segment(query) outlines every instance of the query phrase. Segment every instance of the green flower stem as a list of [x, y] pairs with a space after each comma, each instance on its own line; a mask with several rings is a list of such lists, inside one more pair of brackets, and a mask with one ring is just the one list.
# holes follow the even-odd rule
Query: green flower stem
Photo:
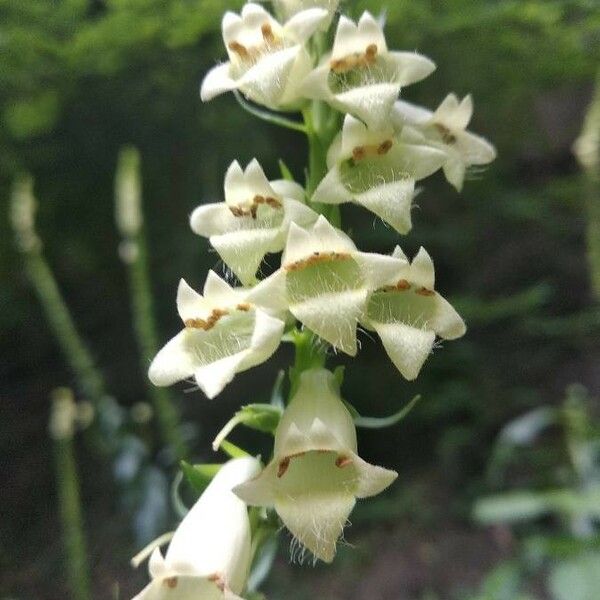
[[41, 242], [37, 235], [34, 224], [35, 204], [33, 193], [33, 182], [30, 176], [23, 176], [14, 182], [11, 201], [12, 223], [18, 247], [23, 257], [26, 274], [38, 297], [48, 323], [66, 359], [74, 373], [81, 391], [95, 406], [100, 412], [109, 402], [103, 379], [94, 362], [90, 352], [78, 333], [68, 308], [62, 296], [52, 272], [43, 255]]
[[[115, 184], [116, 215], [119, 228], [123, 238], [121, 246], [121, 258], [128, 268], [130, 298], [133, 316], [134, 329], [140, 353], [142, 370], [144, 374], [159, 348], [157, 330], [155, 322], [149, 271], [147, 247], [144, 233], [140, 173], [140, 159], [138, 151], [130, 147], [122, 150], [120, 154]], [[180, 417], [169, 393], [166, 389], [147, 384], [147, 388], [153, 405], [162, 441], [173, 449], [176, 458], [180, 459], [186, 456], [186, 445], [180, 431]]]
[[50, 433], [53, 439], [56, 482], [60, 516], [62, 524], [67, 573], [71, 596], [75, 600], [91, 600], [90, 576], [83, 522], [79, 483], [73, 438], [76, 414], [76, 410], [71, 391], [66, 388], [54, 391], [50, 427]]
[[321, 368], [325, 366], [326, 360], [326, 350], [327, 346], [312, 332], [306, 328], [302, 330], [295, 330], [292, 335], [295, 348], [295, 360], [294, 364], [290, 370], [290, 399], [294, 394], [298, 387], [301, 375], [304, 371], [315, 368]]
[[591, 274], [592, 289], [596, 299], [600, 301], [600, 71], [597, 78], [593, 99], [585, 118], [583, 129], [575, 145], [575, 152], [585, 174], [585, 200], [587, 216], [587, 223], [586, 232], [588, 257]]

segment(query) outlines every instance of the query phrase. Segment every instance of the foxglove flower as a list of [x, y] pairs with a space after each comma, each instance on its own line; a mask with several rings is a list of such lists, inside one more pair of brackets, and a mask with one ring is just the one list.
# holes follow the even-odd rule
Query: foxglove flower
[[331, 562], [335, 556], [336, 544], [357, 498], [369, 497], [380, 493], [392, 483], [397, 476], [395, 472], [367, 463], [357, 455], [356, 432], [352, 417], [341, 399], [333, 374], [323, 368], [302, 372], [298, 389], [284, 413], [275, 434], [274, 458], [258, 477], [235, 488], [234, 492], [250, 505], [274, 507], [283, 522], [299, 542], [321, 560]]
[[452, 306], [439, 294], [434, 290], [435, 277], [433, 261], [422, 247], [411, 263], [407, 262], [405, 255], [398, 246], [392, 255], [403, 261], [397, 272], [394, 283], [381, 287], [371, 295], [368, 304], [366, 315], [362, 322], [368, 329], [375, 330], [381, 339], [387, 354], [403, 376], [409, 380], [415, 379], [433, 347], [436, 336], [448, 340], [459, 338], [466, 332], [465, 324]]
[[329, 20], [324, 25], [328, 25], [339, 5], [339, 0], [273, 0], [273, 3], [278, 14], [282, 15], [286, 18], [290, 18], [301, 11], [311, 8], [322, 8], [328, 11]]
[[248, 457], [231, 460], [222, 467], [202, 495], [177, 528], [164, 557], [159, 548], [155, 549], [149, 561], [149, 570], [153, 581], [133, 600], [239, 600], [247, 579], [251, 560], [251, 533], [247, 507], [231, 490], [236, 486], [257, 475], [260, 470], [260, 464], [256, 459]]
[[302, 89], [306, 97], [324, 101], [342, 112], [350, 113], [370, 126], [378, 128], [384, 125], [402, 87], [420, 81], [433, 72], [435, 65], [428, 59], [416, 53], [389, 51], [381, 25], [377, 21], [370, 13], [365, 12], [357, 24], [344, 16], [340, 18], [332, 52], [303, 82]]
[[260, 5], [250, 2], [244, 6], [240, 15], [230, 12], [225, 13], [222, 23], [223, 38], [229, 57], [229, 61], [214, 68], [206, 75], [201, 87], [201, 99], [207, 101], [222, 93], [238, 89], [251, 100], [274, 110], [292, 110], [304, 103], [297, 86], [312, 69], [312, 62], [304, 44], [328, 17], [327, 11], [319, 8], [307, 9], [296, 14], [282, 26]]
[[184, 280], [180, 281], [177, 298], [177, 309], [186, 327], [165, 345], [156, 356], [149, 368], [149, 378], [155, 385], [166, 386], [193, 376], [197, 384], [209, 398], [215, 397], [232, 380], [236, 373], [246, 370], [267, 360], [277, 349], [283, 332], [284, 322], [255, 306], [247, 300], [247, 290], [243, 288], [232, 288], [211, 270], [206, 280], [203, 295], [198, 294]]
[[319, 216], [304, 203], [304, 191], [298, 184], [284, 180], [269, 182], [258, 162], [253, 159], [244, 172], [236, 160], [228, 169], [224, 182], [225, 202], [204, 205], [197, 208], [191, 215], [191, 227], [194, 232], [208, 238], [223, 260], [245, 286], [256, 282], [255, 274], [265, 255], [270, 252], [279, 252], [283, 249], [289, 226], [293, 222], [303, 227], [313, 224]]
[[432, 146], [439, 148], [447, 153], [447, 159], [443, 167], [446, 178], [459, 192], [462, 188], [466, 170], [469, 166], [489, 164], [496, 158], [495, 148], [486, 139], [465, 130], [473, 115], [473, 103], [472, 98], [469, 94], [460, 102], [455, 94], [449, 94], [440, 105], [434, 113], [424, 108], [402, 101], [396, 102], [393, 111], [393, 117], [398, 125], [408, 125], [418, 130]]
[[377, 129], [370, 129], [354, 117], [347, 115], [342, 130], [329, 149], [327, 160], [329, 171], [317, 188], [312, 198], [314, 202], [333, 204], [353, 202], [366, 208], [388, 223], [401, 234], [407, 233], [412, 227], [411, 214], [412, 201], [415, 194], [415, 182], [430, 175], [441, 167], [447, 159], [446, 153], [428, 144], [427, 140], [415, 130], [397, 129], [390, 125]]
[[275, 311], [288, 310], [307, 327], [335, 347], [352, 356], [357, 352], [356, 330], [358, 321], [364, 314], [368, 297], [371, 291], [390, 282], [402, 264], [402, 260], [383, 255], [359, 252], [350, 238], [335, 228], [321, 215], [314, 226], [306, 230], [291, 224], [280, 269], [249, 292], [248, 301]]

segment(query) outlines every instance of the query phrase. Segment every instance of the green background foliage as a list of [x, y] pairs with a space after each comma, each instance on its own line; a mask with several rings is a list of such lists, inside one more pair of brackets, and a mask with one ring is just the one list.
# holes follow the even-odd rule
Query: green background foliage
[[[290, 600], [320, 595], [332, 598], [382, 598], [456, 598], [478, 587], [485, 571], [512, 550], [470, 523], [471, 504], [478, 496], [510, 487], [552, 486], [558, 469], [549, 457], [565, 450], [558, 439], [500, 486], [485, 477], [496, 434], [507, 421], [535, 407], [561, 403], [566, 385], [579, 381], [597, 396], [600, 376], [600, 313], [590, 288], [585, 242], [587, 189], [572, 152], [600, 65], [600, 8], [595, 0], [360, 0], [343, 6], [350, 13], [386, 11], [389, 46], [426, 53], [439, 67], [428, 80], [405, 90], [402, 97], [434, 108], [449, 91], [474, 94], [475, 116], [471, 129], [496, 143], [500, 158], [484, 172], [471, 173], [463, 193], [458, 195], [437, 175], [427, 180], [414, 213], [414, 230], [404, 239], [352, 206], [343, 215], [362, 249], [389, 252], [398, 241], [410, 256], [423, 244], [435, 259], [439, 287], [467, 319], [468, 336], [435, 351], [416, 383], [403, 382], [375, 341], [363, 334], [359, 360], [334, 359], [346, 365], [345, 394], [362, 415], [389, 415], [419, 392], [424, 399], [395, 429], [360, 434], [364, 457], [400, 470], [399, 481], [390, 495], [358, 509], [349, 538], [360, 543], [357, 552], [343, 551], [333, 573], [320, 569], [299, 573], [285, 566], [285, 550], [276, 566], [273, 597], [283, 589]], [[261, 123], [241, 110], [231, 95], [201, 105], [198, 92], [202, 75], [224, 55], [218, 27], [224, 8], [239, 9], [238, 0], [0, 0], [0, 372], [0, 446], [3, 454], [2, 535], [0, 539], [0, 597], [53, 599], [65, 583], [48, 574], [62, 572], [49, 449], [44, 441], [51, 388], [75, 384], [59, 353], [27, 280], [6, 218], [12, 178], [26, 170], [34, 176], [39, 204], [38, 225], [45, 252], [78, 325], [116, 396], [128, 407], [146, 397], [145, 378], [133, 339], [126, 275], [118, 257], [119, 238], [114, 225], [113, 183], [119, 149], [133, 143], [141, 153], [147, 241], [161, 339], [165, 340], [179, 328], [173, 302], [179, 277], [200, 288], [207, 268], [222, 268], [217, 256], [188, 229], [187, 217], [196, 205], [221, 198], [223, 172], [234, 158], [244, 164], [256, 156], [272, 178], [277, 178], [279, 157], [302, 182], [307, 147], [301, 135]], [[82, 447], [82, 480], [97, 598], [107, 597], [117, 581], [125, 598], [140, 586], [145, 575], [129, 573], [127, 563], [133, 548], [122, 506], [105, 489], [110, 477]], [[186, 421], [196, 427], [192, 458], [211, 463], [211, 437], [240, 405], [268, 401], [274, 374], [290, 360], [284, 349], [273, 362], [242, 375], [213, 403], [179, 385], [175, 394]], [[584, 566], [566, 565], [530, 593], [542, 599]], [[268, 447], [267, 437], [241, 431], [233, 440]], [[45, 545], [49, 530], [57, 541]], [[149, 443], [154, 432], [140, 432]], [[599, 560], [589, 553], [586, 564]]]

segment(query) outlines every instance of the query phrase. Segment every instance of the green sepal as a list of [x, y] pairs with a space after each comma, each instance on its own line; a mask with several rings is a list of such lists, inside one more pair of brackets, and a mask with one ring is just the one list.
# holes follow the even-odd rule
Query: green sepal
[[241, 448], [230, 442], [223, 440], [219, 447], [232, 459], [239, 458], [244, 458], [252, 455]]
[[282, 159], [278, 159], [278, 163], [282, 178], [287, 181], [295, 181], [293, 176], [290, 170], [286, 164]]
[[396, 413], [388, 417], [364, 417], [359, 415], [354, 408], [347, 404], [347, 406], [353, 416], [355, 424], [358, 427], [370, 429], [379, 429], [391, 427], [397, 424], [405, 418], [412, 410], [422, 397], [417, 395], [404, 407]]
[[180, 461], [180, 468], [185, 478], [195, 491], [202, 493], [210, 483], [223, 465], [218, 463], [208, 464], [202, 464], [192, 465], [184, 461]]

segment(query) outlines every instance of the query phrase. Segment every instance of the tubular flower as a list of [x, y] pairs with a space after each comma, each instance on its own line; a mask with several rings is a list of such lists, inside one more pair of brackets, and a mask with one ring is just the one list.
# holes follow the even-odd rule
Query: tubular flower
[[236, 487], [233, 491], [249, 505], [274, 507], [286, 526], [300, 543], [321, 560], [331, 563], [335, 554], [337, 541], [357, 498], [373, 497], [389, 486], [397, 476], [396, 472], [368, 464], [358, 456], [355, 426], [352, 418], [341, 398], [333, 374], [323, 368], [302, 372], [298, 389], [284, 413], [275, 434], [274, 458], [258, 477]]
[[359, 252], [350, 238], [329, 224], [321, 215], [313, 227], [306, 230], [291, 224], [280, 269], [251, 290], [248, 299], [258, 305], [275, 311], [288, 310], [307, 327], [335, 347], [352, 356], [357, 352], [356, 330], [358, 321], [364, 314], [368, 297], [371, 291], [390, 282], [402, 264], [402, 260], [388, 256]]
[[191, 217], [191, 227], [194, 232], [208, 238], [221, 257], [243, 284], [250, 285], [256, 281], [255, 274], [266, 253], [282, 251], [290, 224], [294, 222], [303, 227], [314, 223], [318, 216], [314, 211], [304, 204], [304, 191], [298, 184], [284, 180], [269, 182], [258, 162], [254, 159], [244, 171], [236, 160], [228, 169], [224, 182], [225, 202], [204, 205], [196, 208]]
[[412, 201], [415, 194], [415, 182], [430, 175], [441, 167], [447, 159], [446, 153], [428, 144], [424, 137], [414, 130], [397, 129], [390, 125], [375, 130], [369, 128], [354, 117], [347, 115], [342, 130], [330, 147], [327, 158], [329, 171], [317, 188], [312, 199], [315, 202], [331, 204], [353, 202], [366, 208], [388, 223], [401, 234], [407, 233], [412, 227], [411, 214]]
[[200, 598], [204, 600], [241, 600], [239, 596], [245, 585], [251, 561], [251, 536], [250, 525], [246, 505], [230, 490], [260, 473], [260, 464], [256, 459], [248, 457], [231, 460], [222, 467], [196, 503], [185, 517], [175, 532], [164, 558], [159, 548], [155, 549], [149, 561], [149, 571], [153, 581], [133, 600], [194, 600]]
[[373, 127], [381, 127], [385, 123], [402, 87], [422, 80], [434, 71], [436, 65], [428, 59], [416, 53], [389, 51], [381, 25], [377, 21], [370, 13], [365, 12], [357, 24], [342, 15], [339, 21], [332, 52], [303, 82], [302, 89], [306, 97], [325, 101], [342, 112], [349, 113]]
[[273, 3], [278, 14], [282, 14], [285, 18], [289, 18], [302, 11], [311, 8], [322, 8], [328, 11], [329, 20], [324, 25], [328, 25], [330, 18], [331, 20], [339, 4], [339, 0], [273, 0]]
[[304, 102], [298, 90], [298, 85], [311, 70], [312, 62], [304, 44], [328, 17], [327, 11], [318, 7], [299, 12], [281, 26], [261, 5], [249, 3], [244, 6], [240, 15], [230, 12], [225, 13], [222, 23], [223, 38], [229, 57], [229, 61], [214, 68], [206, 75], [201, 87], [201, 99], [207, 101], [222, 93], [238, 89], [253, 101], [275, 110], [284, 110], [297, 108]]
[[193, 376], [197, 384], [209, 398], [215, 397], [232, 380], [236, 373], [246, 370], [267, 360], [278, 347], [285, 323], [247, 301], [248, 290], [241, 288], [233, 289], [211, 270], [206, 280], [203, 296], [195, 292], [184, 280], [180, 281], [177, 297], [177, 309], [186, 327], [165, 345], [154, 359], [149, 369], [149, 378], [155, 385], [166, 386]]
[[461, 337], [467, 331], [464, 322], [454, 309], [441, 295], [434, 291], [435, 276], [433, 261], [425, 249], [421, 248], [410, 265], [406, 260], [406, 255], [396, 246], [393, 256], [405, 260], [397, 271], [394, 283], [381, 287], [370, 296], [365, 318], [361, 321], [366, 327], [377, 332], [389, 357], [404, 377], [409, 380], [415, 379], [432, 349], [437, 335], [443, 339], [450, 340]]
[[473, 103], [472, 98], [469, 94], [460, 102], [455, 94], [449, 94], [440, 105], [435, 112], [411, 104], [403, 101], [397, 101], [393, 110], [393, 119], [399, 124], [405, 124], [414, 128], [424, 135], [428, 143], [446, 152], [447, 159], [443, 167], [446, 178], [459, 192], [463, 185], [466, 169], [471, 166], [488, 164], [496, 158], [496, 151], [493, 145], [481, 137], [466, 131], [467, 126], [471, 120], [473, 112]]

